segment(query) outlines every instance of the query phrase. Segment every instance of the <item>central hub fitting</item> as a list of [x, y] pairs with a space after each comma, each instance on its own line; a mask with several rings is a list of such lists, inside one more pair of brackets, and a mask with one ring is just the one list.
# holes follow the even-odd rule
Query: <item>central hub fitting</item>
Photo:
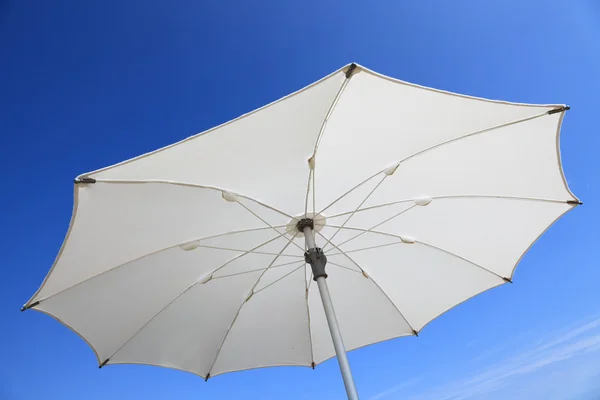
[[304, 228], [308, 227], [312, 230], [314, 230], [314, 220], [311, 218], [302, 218], [304, 219], [300, 219], [296, 225], [297, 228], [299, 232], [304, 233]]
[[[321, 277], [326, 278], [328, 276], [325, 271], [325, 267], [327, 262], [327, 258], [321, 249], [316, 247], [308, 249], [304, 254], [305, 262], [311, 265], [314, 280], [317, 281], [317, 279]], [[308, 243], [314, 243], [313, 231], [314, 227], [314, 221], [310, 218], [304, 218], [299, 220], [296, 225], [297, 229], [305, 235], [306, 241]]]

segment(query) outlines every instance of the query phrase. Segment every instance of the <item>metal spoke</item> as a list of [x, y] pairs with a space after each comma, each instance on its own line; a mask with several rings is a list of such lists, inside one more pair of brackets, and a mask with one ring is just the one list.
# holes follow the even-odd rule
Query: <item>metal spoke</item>
[[[466, 138], [480, 134], [496, 130], [505, 127], [532, 120], [548, 115], [548, 111], [544, 111], [543, 113], [533, 116], [523, 118], [474, 132], [438, 143], [408, 156], [392, 164], [392, 166], [398, 166], [402, 163], [408, 160], [430, 151], [451, 143], [453, 143]], [[322, 213], [343, 198], [371, 179], [389, 169], [389, 166], [384, 169], [372, 175], [355, 186], [321, 210], [320, 213]]]
[[[202, 281], [203, 278], [199, 278], [201, 279], [196, 280], [183, 291], [176, 296], [170, 301], [161, 309], [155, 314], [143, 325], [129, 338], [110, 356], [103, 362], [103, 366], [105, 364], [138, 334], [165, 310], [178, 299], [187, 292]], [[247, 251], [247, 252], [235, 257], [214, 270], [210, 273], [213, 274], [232, 262], [246, 255], [251, 253], [251, 251]], [[277, 239], [285, 234], [284, 233], [261, 244], [250, 250], [255, 250]], [[288, 242], [281, 251], [282, 253], [289, 244]], [[265, 270], [261, 275], [262, 276], [266, 272], [266, 268]], [[274, 258], [273, 263], [279, 256]]]
[[331, 241], [340, 231], [342, 226], [343, 228], [345, 225], [353, 216], [360, 208], [369, 198], [381, 185], [385, 180], [388, 176], [389, 175], [384, 175], [384, 176], [380, 181], [369, 193], [365, 198], [358, 206], [349, 216], [344, 222], [341, 227], [337, 229], [335, 233], [328, 239], [327, 240], [325, 244], [322, 248], [324, 250]]
[[289, 245], [292, 242], [288, 242], [280, 251], [278, 255], [274, 257], [270, 264], [268, 266], [259, 276], [250, 290], [249, 295], [241, 304], [236, 313], [232, 321], [230, 326], [226, 332], [224, 337], [218, 349], [214, 360], [207, 374], [206, 379], [210, 378], [210, 374], [216, 363], [223, 347], [229, 334], [233, 328], [243, 307], [250, 299], [254, 294], [254, 290], [264, 275], [281, 255]]
[[[214, 235], [193, 240], [163, 248], [162, 248], [151, 253], [146, 254], [123, 263], [81, 281], [60, 291], [39, 300], [37, 302], [42, 302], [91, 280], [117, 269], [144, 258], [182, 245], [186, 243], [195, 242], [241, 233], [252, 232], [270, 229], [268, 226], [264, 228], [257, 228], [235, 231]], [[204, 247], [222, 250], [228, 250], [238, 252], [245, 252], [245, 250], [223, 248], [204, 246], [199, 245], [198, 247]], [[263, 254], [272, 255], [270, 253], [255, 252], [258, 254]], [[282, 228], [286, 225], [276, 226], [276, 228]], [[259, 247], [270, 242], [262, 243]], [[298, 256], [289, 256], [292, 257], [300, 257]]]
[[[471, 194], [467, 195], [451, 195], [433, 196], [430, 198], [434, 200], [439, 199], [453, 199], [470, 198], [493, 199], [516, 200], [556, 203], [564, 203], [568, 204], [574, 200], [549, 199], [547, 198], [524, 197], [516, 196], [490, 195], [484, 195]], [[359, 209], [355, 211], [349, 211], [328, 216], [328, 219], [331, 219], [355, 213], [386, 207], [403, 203], [413, 202], [415, 199], [403, 199], [397, 201], [380, 204]]]
[[353, 259], [345, 253], [340, 250], [336, 245], [332, 243], [332, 245], [340, 252], [339, 254], [343, 255], [359, 269], [365, 277], [375, 285], [387, 299], [398, 312], [401, 317], [406, 323], [412, 331], [414, 335], [417, 335], [418, 333], [412, 326], [404, 315], [401, 311], [391, 299], [389, 296], [374, 279], [370, 278], [368, 273]]
[[[230, 274], [217, 276], [212, 278], [211, 280], [215, 280], [225, 278], [242, 275], [261, 271], [265, 270], [267, 268], [262, 268], [258, 269], [255, 269], [236, 273], [232, 273]], [[292, 262], [278, 265], [274, 265], [269, 269], [273, 270], [274, 269], [292, 265], [295, 264], [304, 263], [304, 261], [294, 261]]]
[[300, 266], [289, 272], [284, 275], [276, 280], [267, 285], [253, 293], [255, 295], [272, 286], [278, 282], [279, 282], [285, 278], [299, 270], [300, 270], [300, 268], [304, 267], [304, 265], [300, 265]]
[[361, 274], [362, 272], [342, 265], [328, 260], [327, 265], [332, 265], [341, 268], [357, 273]]
[[[96, 182], [102, 183], [125, 184], [144, 184], [149, 183], [166, 184], [179, 186], [200, 188], [213, 190], [218, 191], [222, 193], [228, 191], [224, 189], [218, 187], [206, 185], [202, 185], [191, 183], [177, 181], [156, 179], [134, 180], [106, 179], [100, 178], [96, 178]], [[283, 211], [276, 208], [268, 205], [248, 196], [242, 195], [235, 193], [236, 196], [247, 199], [289, 218], [294, 218], [288, 214]]]
[[[417, 206], [415, 205], [414, 205], [409, 208], [401, 211], [385, 220], [375, 225], [367, 230], [363, 230], [362, 232], [355, 236], [346, 240], [338, 245], [338, 247], [340, 247], [357, 238], [367, 233], [371, 232], [378, 227], [407, 212]], [[340, 225], [339, 229], [345, 229], [345, 227]], [[330, 225], [329, 225], [331, 227], [335, 227]]]
[[[313, 199], [315, 198], [314, 185], [314, 173], [317, 151], [329, 119], [335, 108], [341, 96], [349, 81], [347, 77], [343, 82], [335, 96], [321, 125], [320, 129], [315, 142], [313, 153], [310, 159], [308, 160], [310, 169], [308, 181], [308, 185], [305, 204], [305, 218], [309, 217], [308, 216], [308, 201], [311, 182], [311, 178], [313, 181]], [[314, 205], [314, 199], [313, 201], [313, 207]]]
[[[268, 222], [253, 211], [249, 209], [246, 205], [238, 201], [237, 203], [250, 213], [267, 225], [269, 227], [274, 230], [278, 233], [280, 233], [276, 228]], [[297, 247], [303, 252], [304, 251], [302, 247], [301, 247], [293, 241], [297, 234], [294, 234], [292, 238], [291, 239], [286, 237], [289, 243], [293, 244]]]

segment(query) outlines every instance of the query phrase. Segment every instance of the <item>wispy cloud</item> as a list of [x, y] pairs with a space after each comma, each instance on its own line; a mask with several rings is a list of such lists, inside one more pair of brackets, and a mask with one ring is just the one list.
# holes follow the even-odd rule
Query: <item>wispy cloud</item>
[[[565, 330], [551, 333], [536, 341], [530, 341], [529, 349], [516, 354], [514, 353], [497, 360], [482, 370], [467, 378], [433, 388], [429, 388], [422, 392], [402, 397], [414, 400], [463, 400], [487, 398], [492, 398], [493, 394], [505, 390], [515, 390], [515, 382], [525, 385], [535, 376], [537, 383], [539, 379], [538, 375], [553, 366], [600, 350], [600, 317], [577, 325]], [[497, 356], [500, 348], [505, 355], [510, 348], [507, 343], [513, 344], [515, 340], [509, 340], [486, 352], [486, 358], [494, 360], [493, 354]], [[396, 398], [392, 395], [405, 386], [399, 385], [399, 389], [391, 388], [376, 395], [370, 400], [379, 400]], [[591, 374], [598, 374], [599, 370], [583, 372], [578, 375]], [[521, 390], [525, 393], [527, 388], [523, 386]], [[551, 379], [549, 371], [547, 379]]]
[[541, 343], [538, 349], [540, 351], [550, 348], [568, 341], [597, 328], [600, 327], [600, 318], [591, 321], [580, 326], [574, 328], [565, 333], [550, 341], [545, 343]]
[[551, 365], [587, 353], [600, 350], [600, 332], [596, 332], [600, 326], [600, 318], [599, 318], [574, 328], [569, 331], [546, 336], [544, 340], [538, 341], [532, 349], [508, 357], [472, 377], [421, 395], [412, 397], [416, 400], [426, 400], [430, 399], [443, 400], [462, 400], [479, 398], [499, 390], [516, 379], [531, 374]]
[[389, 388], [369, 398], [369, 400], [382, 400], [386, 398], [389, 398], [392, 394], [396, 394], [402, 390], [411, 386], [417, 383], [418, 379], [412, 379]]

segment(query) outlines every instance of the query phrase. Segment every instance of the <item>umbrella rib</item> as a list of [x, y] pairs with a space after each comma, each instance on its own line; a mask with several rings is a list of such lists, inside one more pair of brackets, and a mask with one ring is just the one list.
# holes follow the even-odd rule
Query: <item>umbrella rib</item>
[[[144, 258], [176, 247], [186, 243], [211, 239], [235, 234], [265, 230], [270, 229], [269, 227], [261, 227], [229, 232], [205, 237], [185, 242], [179, 243], [175, 245], [169, 246], [135, 258], [92, 276], [81, 281], [44, 298], [37, 301], [41, 302], [47, 300], [64, 292], [107, 273]], [[226, 250], [243, 252], [246, 250], [237, 250], [221, 248], [221, 250]], [[285, 227], [285, 225], [277, 226], [277, 228]], [[299, 256], [290, 256], [294, 258]], [[205, 246], [197, 246], [200, 247], [207, 247]]]
[[[411, 210], [417, 206], [415, 205], [412, 206], [399, 212], [376, 225], [368, 229], [363, 231], [357, 235], [339, 244], [338, 247], [340, 247], [357, 238], [367, 233], [371, 232], [378, 227], [407, 212]], [[346, 227], [342, 226], [336, 227], [338, 226], [328, 225], [331, 227], [336, 228], [343, 229]]]
[[[305, 296], [307, 308], [307, 318], [309, 338], [309, 343], [311, 350], [311, 362], [315, 361], [314, 360], [312, 344], [312, 339], [310, 323], [310, 313], [308, 305], [308, 289], [306, 285], [306, 278], [305, 273], [302, 277], [305, 285]], [[307, 265], [305, 264], [298, 267], [281, 277], [257, 291], [253, 293], [255, 295], [274, 285], [289, 276], [296, 272]], [[357, 273], [361, 272], [340, 265], [332, 262], [328, 262], [328, 263], [351, 271]], [[274, 265], [271, 269], [275, 268]]]
[[[140, 184], [147, 183], [166, 184], [178, 186], [190, 187], [213, 190], [221, 192], [231, 192], [229, 191], [218, 187], [178, 181], [157, 179], [143, 179], [139, 180], [125, 179], [112, 179], [98, 178], [95, 182], [121, 184]], [[266, 204], [248, 196], [232, 192], [237, 196], [254, 202], [262, 206], [289, 218], [294, 218], [287, 213], [272, 206]]]
[[313, 207], [313, 218], [315, 218], [317, 214], [316, 213], [316, 170], [313, 169], [312, 180], [312, 187]]
[[[311, 180], [314, 182], [314, 173], [317, 151], [326, 127], [329, 119], [333, 112], [335, 108], [352, 75], [348, 75], [343, 82], [335, 96], [321, 125], [315, 144], [314, 148], [313, 153], [309, 161], [312, 165], [309, 174], [307, 189], [305, 208], [305, 218], [309, 217], [308, 216], [308, 202], [309, 194], [310, 190]], [[313, 199], [315, 195], [314, 192], [314, 184], [313, 185]], [[313, 205], [314, 207], [314, 200]]]
[[304, 263], [303, 265], [301, 265], [274, 281], [260, 289], [253, 293], [255, 295], [274, 285], [275, 284], [280, 281], [304, 267]]
[[316, 156], [318, 149], [326, 128], [328, 122], [341, 96], [348, 84], [352, 76], [349, 76], [344, 80], [333, 101], [323, 122], [318, 136], [315, 144], [315, 148], [313, 153], [313, 157]]
[[245, 299], [239, 307], [218, 349], [214, 360], [207, 374], [207, 380], [210, 376], [212, 371], [217, 361], [223, 347], [229, 335], [237, 320], [244, 305], [249, 301], [250, 297], [254, 295], [254, 290], [264, 275], [292, 242], [288, 242], [280, 251], [278, 255], [274, 257], [270, 264], [267, 267], [260, 275], [250, 290], [249, 296]]
[[[401, 317], [416, 336], [417, 332], [413, 327], [407, 319], [402, 312], [391, 299], [387, 293], [381, 287], [375, 280], [369, 277], [368, 279], [376, 286], [392, 305], [398, 312]], [[337, 249], [342, 254], [350, 260], [353, 264], [357, 266], [364, 276], [367, 277], [368, 275], [360, 265], [353, 259], [344, 252], [339, 249], [334, 243], [332, 243], [333, 247]], [[320, 233], [318, 234], [323, 236]]]
[[362, 274], [362, 272], [353, 269], [342, 265], [328, 260], [327, 263], [327, 265], [332, 265], [341, 268], [357, 273]]
[[[238, 201], [237, 203], [250, 213], [276, 232], [280, 233], [276, 228], [260, 216], [250, 209], [244, 204]], [[291, 239], [287, 237], [286, 238], [290, 243], [294, 245], [301, 250], [302, 253], [304, 253], [304, 249], [297, 244], [293, 241], [297, 234], [294, 234], [292, 238]]]
[[[416, 242], [431, 248], [438, 250], [455, 257], [460, 259], [492, 274], [505, 281], [507, 279], [496, 273], [473, 261], [467, 258], [445, 249], [429, 243], [420, 240], [416, 240]], [[362, 251], [383, 247], [400, 244], [404, 244], [404, 242], [401, 241], [397, 242], [380, 245], [359, 249], [350, 250], [345, 252], [338, 248], [341, 253], [329, 254], [330, 257], [340, 255], [347, 253]], [[345, 229], [359, 231], [366, 233], [368, 232], [392, 237], [397, 238], [401, 240], [401, 236], [385, 232], [372, 230], [373, 228], [368, 230], [357, 228], [343, 228]]]
[[[183, 291], [176, 296], [170, 301], [161, 309], [155, 314], [143, 325], [128, 339], [110, 356], [105, 360], [105, 363], [113, 357], [128, 343], [147, 326], [159, 315], [177, 300], [191, 289], [202, 281], [202, 277], [201, 279], [196, 280]], [[254, 250], [267, 244], [279, 238], [285, 234], [285, 232], [257, 246], [252, 249], [241, 254], [229, 260], [214, 270], [210, 273], [211, 275], [215, 273], [223, 268], [232, 262], [241, 258], [249, 254]], [[289, 244], [289, 243], [281, 250], [282, 253]], [[266, 268], [261, 275], [262, 276], [266, 272]], [[274, 262], [279, 256], [276, 256], [273, 261]]]
[[[219, 250], [238, 252], [244, 252], [247, 250], [221, 247], [217, 246], [201, 245], [197, 245], [198, 248], [203, 248]], [[277, 253], [267, 252], [255, 251], [251, 251], [249, 252], [254, 254], [271, 255], [277, 255]], [[293, 255], [289, 255], [289, 257], [304, 258], [301, 256]]]
[[[374, 226], [373, 228], [367, 229], [351, 227], [343, 227], [342, 229], [361, 232], [364, 233], [373, 233], [392, 237], [396, 238], [401, 239], [401, 236], [399, 235], [381, 231], [376, 231]], [[339, 226], [331, 225], [327, 225], [327, 226], [335, 228]], [[339, 247], [343, 244], [339, 244], [338, 247]], [[338, 253], [334, 254], [331, 255], [337, 255]], [[357, 251], [355, 250], [350, 250], [353, 251]], [[343, 242], [346, 243], [348, 242]]]
[[[344, 251], [342, 251], [337, 248], [335, 249], [339, 251], [338, 253], [328, 254], [326, 255], [330, 256], [347, 255], [348, 253], [352, 253], [362, 251], [370, 250], [389, 246], [396, 245], [404, 243], [400, 241], [398, 242], [390, 243], [378, 245], [371, 246], [363, 248]], [[378, 232], [372, 231], [373, 233], [377, 233]]]
[[[213, 280], [230, 277], [247, 274], [262, 271], [267, 268], [258, 268], [260, 269], [255, 269], [241, 272], [224, 275], [217, 276], [212, 278], [211, 280]], [[304, 261], [300, 261], [296, 260], [297, 261], [294, 261], [282, 264], [274, 265], [271, 268], [271, 270], [282, 267], [300, 263], [304, 263]], [[275, 255], [275, 253], [271, 254], [270, 252], [269, 255]]]
[[[519, 200], [528, 201], [558, 203], [567, 203], [572, 200], [563, 200], [543, 198], [519, 196], [489, 195], [482, 195], [473, 194], [469, 195], [449, 195], [433, 196], [430, 198], [436, 200], [451, 199], [473, 198], [492, 199]], [[367, 207], [354, 211], [350, 211], [329, 216], [328, 219], [330, 219], [354, 213], [395, 205], [403, 203], [413, 202], [415, 199], [404, 199], [396, 201]]]
[[311, 191], [311, 183], [313, 176], [313, 169], [310, 169], [309, 174], [307, 186], [307, 188], [305, 200], [305, 218], [307, 218], [308, 214], [308, 203], [309, 195]]
[[[492, 131], [505, 127], [532, 120], [548, 115], [547, 111], [543, 112], [543, 113], [523, 118], [481, 130], [469, 133], [465, 135], [450, 139], [439, 143], [419, 151], [400, 160], [392, 164], [392, 166], [399, 166], [401, 163], [447, 144], [453, 143], [466, 138]], [[320, 211], [321, 214], [340, 200], [371, 179], [380, 174], [385, 172], [389, 167], [388, 167], [372, 175], [355, 186]]]
[[381, 185], [385, 180], [388, 176], [389, 175], [384, 175], [384, 176], [379, 182], [369, 193], [365, 198], [343, 223], [340, 228], [337, 229], [332, 236], [328, 239], [327, 240], [325, 244], [322, 248], [324, 250], [327, 246], [346, 224], [354, 215], [360, 208], [370, 197]]
[[437, 250], [445, 253], [452, 256], [460, 259], [481, 269], [489, 273], [494, 275], [499, 278], [504, 282], [509, 282], [511, 278], [506, 278], [471, 260], [457, 254], [448, 250], [442, 248], [432, 244], [421, 241], [417, 242], [426, 246]]

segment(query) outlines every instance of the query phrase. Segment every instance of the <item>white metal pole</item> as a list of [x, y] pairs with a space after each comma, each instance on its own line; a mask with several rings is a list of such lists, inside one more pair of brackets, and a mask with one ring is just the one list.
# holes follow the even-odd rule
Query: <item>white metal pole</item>
[[338, 324], [325, 277], [316, 278], [324, 308], [337, 357], [347, 394], [349, 400], [358, 400], [358, 395], [355, 386], [352, 374]]
[[305, 238], [307, 249], [312, 249], [316, 248], [316, 246], [314, 236], [312, 230], [309, 226], [303, 228], [303, 231]]
[[[336, 354], [347, 394], [348, 400], [359, 400], [358, 396], [348, 360], [345, 348], [332, 302], [330, 294], [325, 276], [319, 276], [316, 280], [324, 308]], [[308, 250], [316, 248], [313, 233], [311, 227], [305, 227], [303, 231]]]

